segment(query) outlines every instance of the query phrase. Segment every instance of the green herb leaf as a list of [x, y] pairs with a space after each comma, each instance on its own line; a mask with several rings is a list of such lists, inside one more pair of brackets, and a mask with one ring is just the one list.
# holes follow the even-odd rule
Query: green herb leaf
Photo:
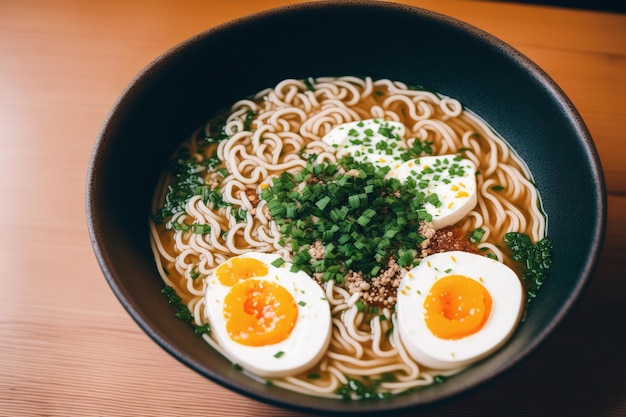
[[271, 262], [271, 264], [275, 267], [281, 267], [285, 262], [285, 260], [281, 257], [280, 257]]
[[170, 286], [166, 286], [161, 289], [161, 293], [167, 297], [168, 303], [174, 307], [175, 311], [174, 315], [178, 319], [187, 323], [191, 325], [194, 330], [195, 334], [200, 334], [210, 333], [210, 326], [206, 323], [199, 326], [193, 323], [193, 316], [187, 306], [183, 303], [181, 299], [177, 294], [175, 290]]
[[484, 229], [480, 228], [477, 228], [472, 232], [470, 236], [470, 240], [475, 243], [480, 242], [484, 235], [486, 233]]
[[206, 224], [193, 224], [192, 227], [193, 232], [197, 234], [205, 234], [210, 233], [211, 229], [210, 225]]
[[[367, 281], [381, 272], [381, 267], [392, 257], [404, 265], [412, 265], [416, 260], [413, 248], [419, 247], [424, 238], [415, 232], [419, 226], [419, 222], [431, 218], [424, 208], [425, 195], [415, 187], [415, 182], [408, 181], [403, 183], [393, 178], [385, 178], [389, 168], [382, 169], [370, 163], [356, 161], [351, 157], [346, 157], [333, 164], [309, 162], [305, 168], [297, 174], [284, 173], [273, 181], [272, 186], [260, 193], [279, 228], [286, 244], [291, 244], [294, 252], [292, 271], [302, 270], [310, 274], [316, 272], [323, 273], [322, 281], [335, 280], [340, 282], [349, 271], [361, 272]], [[312, 262], [308, 249], [315, 241], [324, 244], [324, 258]], [[435, 193], [427, 198], [434, 204], [441, 204]], [[359, 172], [356, 176], [344, 174], [351, 171]]]
[[547, 278], [547, 271], [550, 267], [552, 263], [552, 250], [553, 246], [552, 242], [549, 238], [545, 237], [533, 244], [529, 236], [523, 233], [513, 232], [505, 233], [504, 240], [505, 244], [511, 251], [511, 258], [521, 263], [523, 267], [522, 279], [526, 282], [527, 288], [528, 302], [536, 297], [539, 289], [543, 284]]

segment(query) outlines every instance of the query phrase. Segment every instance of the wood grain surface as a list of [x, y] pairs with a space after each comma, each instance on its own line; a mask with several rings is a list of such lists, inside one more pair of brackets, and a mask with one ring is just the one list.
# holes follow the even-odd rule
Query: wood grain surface
[[[183, 366], [149, 339], [126, 313], [103, 278], [90, 245], [85, 216], [85, 184], [88, 161], [101, 124], [121, 91], [142, 68], [164, 51], [200, 31], [241, 16], [293, 2], [288, 0], [144, 1], [0, 0], [0, 295], [0, 416], [301, 416], [306, 415], [253, 401], [223, 388]], [[449, 403], [405, 415], [446, 416], [626, 416], [625, 302], [626, 286], [626, 104], [626, 15], [500, 2], [409, 0], [403, 2], [454, 16], [495, 35], [531, 58], [559, 84], [581, 113], [592, 134], [603, 164], [608, 194], [608, 228], [602, 256], [588, 289], [564, 324], [529, 359], [498, 380]]]

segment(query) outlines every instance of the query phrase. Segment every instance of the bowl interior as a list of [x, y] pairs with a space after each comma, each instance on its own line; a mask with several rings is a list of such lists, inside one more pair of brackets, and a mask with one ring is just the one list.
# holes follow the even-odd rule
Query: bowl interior
[[[146, 67], [124, 91], [106, 119], [93, 152], [87, 184], [87, 214], [92, 243], [104, 274], [117, 297], [135, 320], [159, 345], [189, 367], [227, 387], [268, 403], [309, 410], [351, 412], [375, 412], [432, 403], [461, 393], [486, 381], [520, 361], [543, 340], [565, 316], [588, 280], [601, 246], [605, 223], [605, 191], [599, 160], [588, 132], [573, 106], [557, 86], [538, 67], [516, 51], [484, 32], [442, 15], [411, 7], [379, 2], [338, 2], [301, 4], [258, 14], [206, 31], [167, 52]], [[180, 142], [221, 108], [284, 79], [335, 75], [352, 75], [399, 80], [455, 97], [494, 127], [526, 161], [536, 180], [548, 219], [548, 233], [554, 244], [554, 261], [550, 277], [511, 341], [496, 354], [443, 384], [413, 394], [376, 402], [341, 402], [310, 397], [262, 385], [241, 374], [173, 315], [173, 311], [160, 291], [163, 285], [154, 264], [148, 236], [148, 219], [152, 195], [165, 162]]]

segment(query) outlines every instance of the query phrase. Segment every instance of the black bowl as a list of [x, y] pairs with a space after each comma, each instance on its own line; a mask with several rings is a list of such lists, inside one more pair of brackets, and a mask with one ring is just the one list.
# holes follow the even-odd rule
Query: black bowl
[[[379, 412], [421, 406], [453, 397], [493, 378], [528, 356], [561, 323], [588, 282], [601, 249], [606, 221], [606, 196], [600, 161], [588, 131], [572, 103], [552, 80], [530, 60], [501, 41], [476, 28], [446, 16], [421, 9], [384, 2], [358, 1], [302, 4], [272, 10], [233, 21], [197, 35], [159, 56], [132, 81], [108, 114], [96, 143], [87, 175], [87, 220], [94, 250], [107, 281], [129, 314], [154, 341], [184, 364], [221, 385], [258, 400], [281, 406], [319, 412]], [[541, 194], [548, 219], [548, 233], [555, 246], [550, 277], [530, 309], [525, 321], [502, 350], [446, 382], [413, 394], [380, 401], [341, 401], [311, 397], [260, 384], [240, 373], [175, 316], [160, 290], [163, 285], [157, 273], [149, 243], [148, 217], [153, 191], [166, 161], [180, 142], [222, 107], [284, 79], [333, 75], [361, 75], [405, 81], [457, 98], [493, 126], [527, 162]]]

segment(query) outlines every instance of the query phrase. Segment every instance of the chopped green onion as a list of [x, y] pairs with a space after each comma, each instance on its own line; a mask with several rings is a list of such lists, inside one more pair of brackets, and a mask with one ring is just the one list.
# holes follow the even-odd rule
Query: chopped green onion
[[273, 266], [276, 267], [281, 267], [285, 262], [285, 260], [281, 257], [280, 257], [271, 262], [272, 267]]
[[484, 229], [480, 228], [477, 228], [472, 232], [470, 236], [470, 240], [475, 243], [478, 242], [480, 242], [484, 235], [486, 233]]
[[[319, 274], [322, 281], [334, 280], [341, 282], [349, 271], [361, 272], [366, 282], [378, 275], [392, 256], [397, 262], [409, 267], [415, 262], [413, 248], [419, 247], [424, 239], [417, 231], [420, 221], [433, 219], [424, 209], [425, 200], [437, 205], [441, 204], [436, 193], [427, 197], [417, 189], [415, 180], [409, 179], [403, 183], [393, 178], [386, 179], [389, 167], [381, 168], [369, 163], [356, 161], [351, 157], [346, 157], [333, 164], [311, 161], [297, 174], [284, 173], [273, 179], [273, 184], [260, 194], [281, 232], [281, 245], [290, 244], [293, 251], [292, 270]], [[311, 259], [309, 249], [314, 242], [320, 242], [324, 247], [324, 259]], [[360, 173], [355, 176], [344, 174], [352, 170]]]
[[321, 210], [324, 210], [331, 201], [331, 198], [328, 196], [324, 196], [323, 198], [316, 202], [316, 206]]
[[193, 224], [192, 227], [193, 232], [197, 234], [205, 234], [210, 233], [211, 230], [211, 226], [207, 224]]

